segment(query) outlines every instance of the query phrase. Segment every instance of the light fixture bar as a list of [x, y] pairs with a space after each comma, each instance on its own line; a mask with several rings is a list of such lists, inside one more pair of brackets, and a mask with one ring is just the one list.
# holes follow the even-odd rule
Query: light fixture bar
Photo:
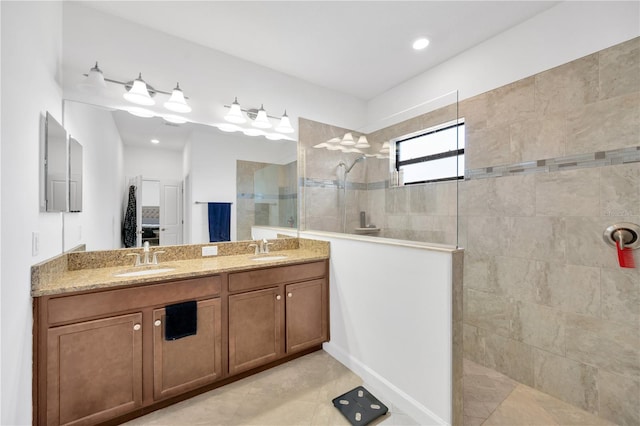
[[[240, 110], [246, 114], [251, 114], [256, 115], [257, 110], [255, 109], [245, 109], [241, 107]], [[282, 118], [281, 117], [269, 115], [270, 114], [266, 114], [267, 117], [273, 119], [279, 120]], [[229, 109], [232, 107], [229, 105], [224, 105], [224, 107]]]
[[[133, 82], [132, 81], [128, 82], [124, 82], [104, 77], [104, 81], [112, 83], [117, 84], [124, 86], [128, 91]], [[147, 88], [149, 93], [152, 97], [157, 93], [159, 93], [171, 96], [173, 92], [169, 92], [157, 89], [152, 87], [147, 84]], [[89, 75], [86, 73], [81, 74], [86, 77]], [[185, 99], [189, 99], [189, 97], [185, 96], [184, 97]]]

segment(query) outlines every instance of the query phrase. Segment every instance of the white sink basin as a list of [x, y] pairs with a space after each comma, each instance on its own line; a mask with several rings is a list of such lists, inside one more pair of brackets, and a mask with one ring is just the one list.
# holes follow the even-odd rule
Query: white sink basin
[[271, 261], [284, 259], [288, 257], [287, 255], [263, 255], [261, 256], [256, 256], [251, 258], [251, 260], [258, 261]]
[[133, 277], [150, 275], [168, 272], [172, 271], [176, 268], [155, 268], [153, 269], [143, 269], [132, 271], [125, 272], [114, 274], [115, 277]]

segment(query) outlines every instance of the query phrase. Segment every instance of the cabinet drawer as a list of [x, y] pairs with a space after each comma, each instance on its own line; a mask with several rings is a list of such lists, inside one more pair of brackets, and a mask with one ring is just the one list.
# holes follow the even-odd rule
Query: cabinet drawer
[[68, 323], [88, 318], [94, 318], [104, 316], [148, 306], [160, 306], [186, 300], [200, 299], [219, 295], [221, 290], [221, 276], [211, 276], [201, 278], [175, 281], [138, 287], [75, 295], [52, 298], [48, 301], [48, 322], [50, 326], [63, 323]]
[[302, 281], [315, 278], [320, 278], [326, 276], [326, 263], [323, 261], [311, 263], [270, 268], [229, 274], [229, 291], [232, 292], [244, 291], [253, 289], [266, 287], [283, 283]]

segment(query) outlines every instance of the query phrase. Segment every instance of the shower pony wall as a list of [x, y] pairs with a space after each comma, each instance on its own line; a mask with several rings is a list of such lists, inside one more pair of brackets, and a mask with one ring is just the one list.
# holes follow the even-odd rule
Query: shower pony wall
[[[367, 210], [371, 222], [383, 228], [380, 235], [455, 245], [455, 223], [459, 221], [459, 245], [465, 249], [464, 272], [464, 351], [467, 358], [620, 425], [640, 425], [640, 269], [620, 269], [614, 250], [601, 239], [605, 227], [618, 222], [640, 223], [640, 37], [459, 102], [459, 116], [466, 121], [466, 179], [459, 184], [459, 207], [455, 181], [394, 188], [379, 183], [388, 178], [388, 160], [371, 158], [351, 171], [347, 188], [348, 230], [359, 225], [358, 210]], [[300, 146], [305, 150], [300, 192], [303, 196], [300, 229], [338, 231], [340, 222], [336, 167], [341, 160], [350, 164], [358, 154], [345, 154], [339, 160], [313, 145], [344, 134], [347, 129], [300, 119]], [[439, 114], [450, 117], [446, 109], [422, 115], [384, 130], [399, 136], [424, 128]], [[635, 263], [640, 266], [640, 255], [635, 251]]]

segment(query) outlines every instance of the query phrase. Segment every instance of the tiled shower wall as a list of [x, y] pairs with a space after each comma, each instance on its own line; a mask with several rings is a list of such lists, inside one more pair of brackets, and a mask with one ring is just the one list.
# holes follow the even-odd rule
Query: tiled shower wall
[[[460, 244], [465, 247], [464, 342], [466, 358], [500, 371], [517, 380], [622, 425], [640, 425], [640, 270], [619, 268], [615, 250], [603, 242], [602, 233], [607, 226], [619, 222], [640, 223], [640, 39], [635, 39], [461, 102], [460, 113], [467, 123], [467, 179], [460, 187]], [[640, 268], [640, 256], [635, 252], [636, 263]]]
[[[460, 102], [458, 113], [466, 125], [466, 177], [464, 181], [388, 188], [388, 160], [368, 160], [361, 170], [357, 164], [349, 178], [357, 184], [347, 190], [348, 229], [356, 224], [358, 210], [368, 210], [371, 222], [384, 228], [382, 236], [449, 244], [459, 243], [465, 250], [464, 273], [464, 356], [620, 425], [640, 425], [640, 269], [623, 269], [618, 266], [615, 250], [603, 242], [602, 233], [607, 226], [619, 222], [640, 223], [640, 37], [555, 68]], [[339, 192], [335, 188], [337, 156], [346, 156], [350, 163], [357, 155], [311, 149], [312, 145], [343, 134], [347, 130], [301, 119], [300, 128], [301, 163], [300, 176], [313, 178], [301, 187], [304, 205], [300, 228], [339, 231]], [[413, 132], [456, 118], [451, 106], [367, 135], [377, 146], [386, 139]], [[636, 265], [640, 268], [639, 249], [634, 253]]]
[[[252, 239], [251, 232], [251, 227], [255, 225], [272, 225], [268, 205], [269, 200], [278, 200], [278, 209], [277, 226], [284, 227], [296, 227], [295, 219], [297, 215], [297, 184], [296, 180], [297, 166], [297, 161], [284, 165], [238, 160], [236, 170], [236, 187], [237, 237], [239, 241]], [[255, 177], [257, 172], [268, 167], [275, 167], [277, 172], [277, 183], [278, 193], [270, 194], [256, 194], [255, 187]]]

